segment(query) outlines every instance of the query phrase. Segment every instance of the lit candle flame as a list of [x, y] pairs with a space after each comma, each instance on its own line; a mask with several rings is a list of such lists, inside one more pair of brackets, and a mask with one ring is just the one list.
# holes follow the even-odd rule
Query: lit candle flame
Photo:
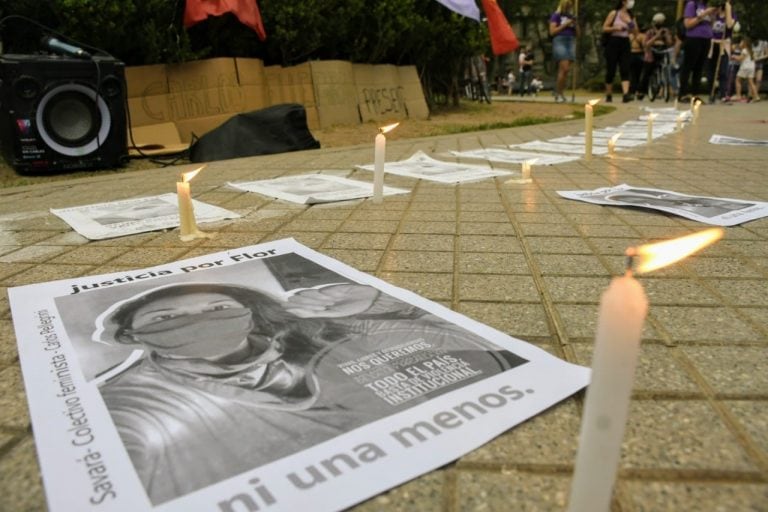
[[610, 144], [615, 146], [615, 145], [620, 137], [621, 137], [623, 133], [621, 132], [619, 132], [610, 137], [609, 142]]
[[588, 105], [593, 106], [599, 103], [600, 99], [593, 99], [588, 101]]
[[659, 115], [656, 113], [651, 113], [649, 114], [648, 115], [648, 119], [652, 121], [653, 120]]
[[725, 231], [721, 228], [713, 228], [674, 239], [627, 249], [626, 255], [637, 261], [636, 272], [643, 273], [664, 267], [676, 262], [713, 243], [723, 237]]
[[194, 170], [184, 173], [181, 174], [182, 182], [188, 182], [191, 180], [200, 172], [205, 168], [205, 165], [202, 166]]
[[379, 132], [382, 133], [387, 133], [397, 127], [400, 123], [399, 122], [388, 125], [379, 128]]
[[677, 119], [681, 121], [685, 120], [686, 116], [686, 112], [682, 112], [678, 115]]

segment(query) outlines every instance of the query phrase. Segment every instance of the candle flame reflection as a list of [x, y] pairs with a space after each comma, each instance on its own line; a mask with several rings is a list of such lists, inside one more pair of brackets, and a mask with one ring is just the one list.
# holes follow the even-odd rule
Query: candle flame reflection
[[722, 228], [713, 228], [674, 239], [627, 249], [627, 255], [637, 261], [636, 272], [643, 273], [664, 267], [683, 259], [722, 238], [725, 232]]
[[194, 170], [184, 173], [181, 174], [182, 183], [183, 182], [188, 182], [191, 180], [205, 168], [205, 165], [202, 166]]
[[379, 128], [379, 132], [382, 133], [387, 133], [397, 127], [400, 123], [399, 122], [388, 125]]

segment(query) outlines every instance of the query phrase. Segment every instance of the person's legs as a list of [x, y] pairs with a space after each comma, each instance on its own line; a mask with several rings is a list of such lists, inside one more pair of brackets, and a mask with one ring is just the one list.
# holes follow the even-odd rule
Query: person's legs
[[634, 94], [639, 92], [642, 94], [643, 89], [640, 87], [643, 68], [643, 54], [639, 52], [632, 52], [630, 58], [630, 94]]
[[606, 67], [605, 82], [606, 98], [606, 102], [612, 102], [612, 95], [613, 83], [615, 76], [619, 57], [617, 44], [615, 43], [616, 37], [610, 37], [605, 49]]
[[699, 95], [701, 88], [701, 79], [703, 75], [704, 66], [706, 62], [707, 54], [709, 48], [710, 40], [701, 38], [693, 38], [695, 50], [691, 60], [692, 69], [691, 76], [691, 87], [690, 92], [694, 95]]
[[618, 61], [623, 97], [623, 102], [631, 101], [631, 98], [629, 94], [630, 80], [630, 61], [631, 53], [629, 40], [626, 38], [619, 38], [621, 39], [618, 57]]
[[557, 95], [564, 98], [564, 91], [566, 87], [566, 83], [568, 75], [570, 68], [570, 61], [566, 60], [561, 60], [558, 64], [557, 89]]
[[735, 82], [735, 85], [736, 95], [739, 100], [742, 99], [741, 77], [737, 75]]

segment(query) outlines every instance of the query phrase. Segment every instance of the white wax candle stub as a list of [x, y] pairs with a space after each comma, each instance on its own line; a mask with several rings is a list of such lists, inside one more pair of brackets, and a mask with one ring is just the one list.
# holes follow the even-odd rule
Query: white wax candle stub
[[648, 301], [641, 284], [630, 275], [614, 278], [601, 298], [599, 309], [596, 339], [593, 358], [591, 382], [587, 389], [578, 451], [568, 508], [568, 512], [608, 512], [621, 454], [621, 446], [629, 410], [630, 398], [639, 351], [643, 327], [648, 308]]
[[191, 196], [191, 191], [190, 180], [200, 172], [204, 166], [193, 171], [182, 174], [181, 181], [177, 182], [177, 193], [179, 214], [180, 232], [180, 239], [183, 241], [189, 241], [200, 238], [211, 238], [215, 234], [203, 232], [198, 229], [194, 212], [194, 207]]
[[589, 160], [592, 156], [593, 136], [593, 105], [597, 103], [597, 100], [592, 100], [585, 105], [585, 158]]

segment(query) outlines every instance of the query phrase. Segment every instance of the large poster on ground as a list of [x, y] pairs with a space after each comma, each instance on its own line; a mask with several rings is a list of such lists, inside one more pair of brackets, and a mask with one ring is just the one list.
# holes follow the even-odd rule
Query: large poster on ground
[[37, 447], [49, 506], [52, 511], [135, 511], [339, 510], [447, 463], [584, 387], [589, 370], [561, 361], [542, 350], [313, 251], [292, 240], [281, 240], [133, 271], [29, 285], [8, 290]]

